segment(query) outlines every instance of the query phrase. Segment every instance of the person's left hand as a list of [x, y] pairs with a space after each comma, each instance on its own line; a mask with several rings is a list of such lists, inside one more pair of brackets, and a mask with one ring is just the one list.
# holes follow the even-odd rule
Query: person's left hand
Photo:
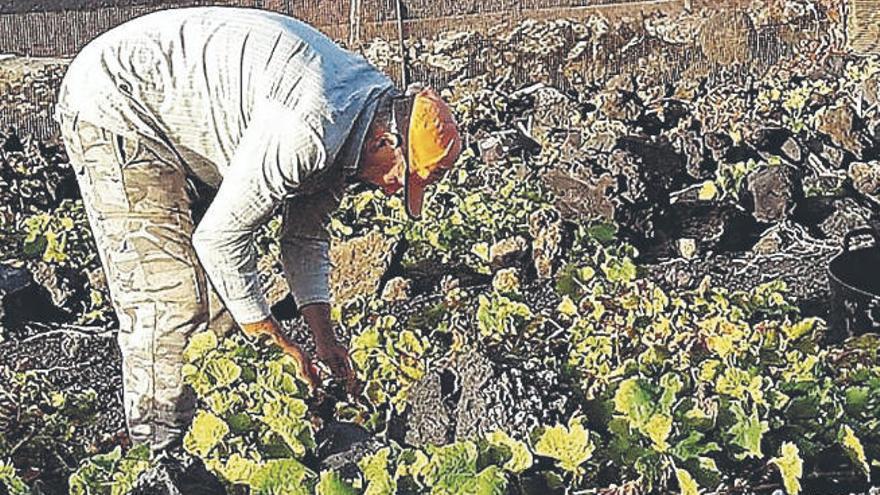
[[357, 398], [360, 394], [360, 384], [358, 380], [346, 347], [335, 341], [320, 341], [316, 343], [316, 353], [319, 360], [329, 367], [333, 376], [343, 382], [347, 392], [351, 398]]

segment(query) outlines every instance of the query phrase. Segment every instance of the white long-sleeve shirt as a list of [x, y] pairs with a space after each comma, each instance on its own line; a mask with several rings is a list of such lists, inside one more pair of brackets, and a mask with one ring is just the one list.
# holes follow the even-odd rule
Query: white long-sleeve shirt
[[206, 158], [210, 166], [188, 171], [219, 190], [193, 235], [192, 243], [206, 272], [237, 323], [250, 323], [266, 318], [271, 313], [259, 286], [253, 233], [283, 203], [282, 260], [297, 305], [328, 301], [329, 241], [325, 223], [342, 195], [343, 177], [356, 171], [361, 146], [380, 95], [394, 88], [391, 80], [361, 57], [343, 49], [312, 27], [288, 16], [260, 10], [228, 7], [198, 7], [166, 10], [142, 16], [106, 32], [85, 46], [71, 63], [60, 89], [57, 110], [126, 136], [142, 134], [166, 143], [173, 151], [181, 146]]

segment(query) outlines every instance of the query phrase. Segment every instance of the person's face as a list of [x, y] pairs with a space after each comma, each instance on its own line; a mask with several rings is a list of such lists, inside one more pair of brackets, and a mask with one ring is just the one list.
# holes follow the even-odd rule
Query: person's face
[[361, 170], [358, 175], [359, 179], [381, 188], [387, 196], [391, 196], [404, 187], [406, 169], [403, 151], [396, 134], [385, 132], [368, 140], [364, 145], [361, 156], [362, 164]]

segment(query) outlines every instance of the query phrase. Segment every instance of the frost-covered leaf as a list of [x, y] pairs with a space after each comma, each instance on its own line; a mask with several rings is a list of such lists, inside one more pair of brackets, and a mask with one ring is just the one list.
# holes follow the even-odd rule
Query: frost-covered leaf
[[785, 442], [781, 448], [781, 456], [772, 459], [770, 462], [778, 467], [783, 480], [786, 491], [789, 495], [798, 495], [801, 489], [800, 480], [803, 474], [803, 462], [800, 456], [798, 447], [794, 444], [790, 442]]

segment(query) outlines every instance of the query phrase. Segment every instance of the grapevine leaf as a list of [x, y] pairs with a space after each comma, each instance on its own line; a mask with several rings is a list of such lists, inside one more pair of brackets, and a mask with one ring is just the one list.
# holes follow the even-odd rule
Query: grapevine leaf
[[639, 428], [644, 425], [651, 416], [654, 408], [654, 403], [649, 393], [641, 387], [640, 382], [637, 378], [632, 378], [622, 381], [614, 397], [615, 412], [624, 414], [634, 427]]
[[840, 442], [847, 454], [851, 459], [866, 475], [870, 477], [870, 469], [864, 449], [863, 445], [852, 429], [848, 425], [844, 425], [841, 430], [839, 437]]
[[307, 407], [302, 400], [285, 396], [280, 396], [263, 404], [263, 414], [260, 419], [274, 432], [278, 434], [297, 456], [305, 455], [307, 448], [313, 448], [314, 444], [311, 433], [310, 424], [305, 418]]
[[390, 448], [385, 447], [373, 454], [362, 458], [358, 465], [365, 478], [366, 488], [364, 495], [394, 495], [397, 490], [397, 484], [395, 479], [391, 475], [388, 470], [390, 452]]
[[241, 367], [230, 359], [226, 358], [211, 359], [205, 368], [208, 375], [213, 379], [215, 387], [227, 387], [237, 380], [241, 375]]
[[432, 495], [457, 495], [461, 494], [478, 495], [503, 495], [506, 491], [507, 479], [502, 469], [497, 466], [490, 466], [475, 475], [471, 474], [451, 474], [445, 477], [440, 484], [435, 486], [432, 490]]
[[798, 495], [801, 489], [800, 480], [803, 473], [803, 462], [799, 454], [799, 450], [797, 446], [790, 442], [785, 442], [781, 448], [781, 456], [772, 459], [770, 462], [776, 465], [780, 471], [786, 491], [790, 495]]
[[698, 484], [686, 469], [675, 469], [676, 476], [679, 486], [681, 495], [698, 495]]
[[184, 351], [184, 358], [186, 362], [191, 363], [203, 357], [212, 350], [217, 348], [218, 344], [218, 340], [216, 334], [212, 331], [206, 331], [195, 334], [191, 337]]
[[229, 431], [228, 425], [220, 418], [209, 412], [204, 411], [200, 411], [194, 419], [190, 428], [184, 438], [184, 446], [187, 451], [202, 457], [206, 457], [211, 450], [224, 438]]
[[530, 451], [525, 443], [512, 438], [505, 432], [501, 430], [497, 430], [487, 435], [487, 441], [494, 446], [505, 448], [510, 451], [510, 456], [503, 468], [513, 473], [520, 473], [531, 467], [534, 461]]
[[301, 463], [294, 459], [275, 459], [267, 462], [252, 475], [249, 482], [252, 495], [308, 495], [309, 491], [305, 482], [308, 475], [307, 469]]
[[340, 475], [332, 471], [325, 470], [320, 473], [320, 479], [315, 489], [315, 495], [356, 495], [357, 491], [350, 485], [343, 480]]
[[11, 495], [28, 495], [28, 488], [24, 481], [19, 477], [17, 475], [13, 464], [5, 462], [0, 462], [0, 488], [5, 488], [5, 492], [7, 492]]
[[248, 459], [237, 453], [229, 457], [219, 471], [222, 476], [228, 481], [232, 483], [249, 484], [252, 477], [259, 468], [259, 464], [251, 459]]
[[428, 446], [427, 450], [430, 455], [429, 461], [423, 472], [424, 479], [427, 486], [445, 485], [451, 483], [445, 479], [451, 476], [459, 476], [463, 475], [472, 476], [476, 473], [478, 452], [475, 443], [468, 441], [464, 441], [441, 446]]
[[567, 429], [563, 424], [548, 428], [541, 434], [534, 446], [534, 453], [557, 460], [560, 466], [567, 471], [574, 473], [579, 473], [579, 466], [591, 458], [595, 447], [589, 437], [589, 432], [582, 424], [582, 417], [576, 416], [571, 418]]
[[642, 430], [653, 443], [655, 449], [661, 452], [665, 452], [669, 449], [669, 445], [667, 441], [672, 429], [672, 417], [664, 414], [655, 414], [650, 419], [643, 427]]
[[758, 415], [757, 408], [754, 408], [751, 415], [746, 415], [740, 404], [734, 403], [731, 408], [736, 418], [736, 422], [730, 427], [729, 432], [732, 436], [732, 443], [744, 449], [743, 457], [753, 457], [758, 458], [762, 457], [761, 444], [763, 434], [769, 431], [769, 426], [767, 421], [761, 421]]

